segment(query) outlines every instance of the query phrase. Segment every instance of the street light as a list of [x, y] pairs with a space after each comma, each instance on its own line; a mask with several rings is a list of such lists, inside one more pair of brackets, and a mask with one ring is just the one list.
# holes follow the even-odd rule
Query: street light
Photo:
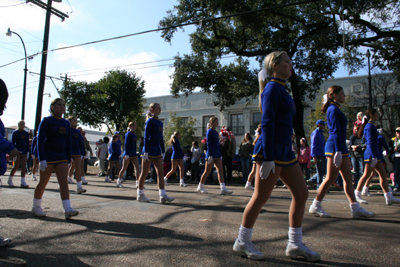
[[11, 31], [9, 27], [5, 35], [11, 37], [13, 33], [14, 34], [17, 35], [20, 39], [23, 45], [25, 56], [25, 60], [24, 77], [23, 92], [22, 103], [21, 120], [24, 120], [25, 108], [26, 87], [27, 73], [28, 69], [27, 68], [27, 55], [25, 45], [20, 35], [15, 32]]
[[369, 89], [369, 107], [371, 110], [372, 106], [372, 98], [371, 85], [371, 81], [370, 64], [370, 60], [371, 54], [369, 48], [366, 53], [366, 55], [368, 59], [368, 73]]

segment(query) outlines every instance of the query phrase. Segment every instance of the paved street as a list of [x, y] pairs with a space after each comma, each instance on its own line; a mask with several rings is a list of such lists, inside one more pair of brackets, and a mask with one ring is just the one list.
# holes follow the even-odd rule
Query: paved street
[[[206, 185], [209, 194], [203, 195], [194, 192], [196, 185], [192, 184], [185, 188], [180, 187], [172, 183], [167, 188], [168, 195], [176, 198], [174, 202], [161, 205], [158, 201], [158, 190], [156, 184], [146, 184], [146, 195], [152, 199], [152, 203], [139, 203], [136, 199], [136, 191], [132, 180], [127, 181], [124, 188], [116, 188], [114, 184], [104, 183], [103, 179], [89, 174], [86, 194], [80, 195], [75, 194], [76, 185], [70, 185], [71, 200], [73, 207], [79, 210], [80, 214], [72, 220], [65, 220], [55, 178], [52, 178], [44, 194], [42, 205], [47, 215], [44, 219], [35, 218], [31, 213], [33, 190], [36, 183], [27, 178], [29, 189], [3, 187], [0, 192], [0, 234], [14, 240], [8, 247], [0, 248], [0, 266], [266, 266], [400, 266], [398, 254], [399, 249], [400, 205], [386, 206], [382, 191], [373, 191], [374, 197], [368, 198], [369, 204], [363, 206], [378, 214], [374, 218], [366, 220], [351, 220], [349, 206], [343, 191], [333, 191], [327, 195], [323, 204], [325, 210], [331, 214], [333, 218], [318, 218], [306, 212], [303, 225], [304, 237], [303, 241], [322, 255], [322, 260], [315, 263], [309, 263], [302, 260], [291, 260], [285, 256], [288, 225], [288, 210], [291, 200], [289, 190], [281, 188], [275, 189], [270, 200], [261, 213], [256, 224], [253, 239], [259, 250], [268, 255], [265, 261], [257, 262], [242, 258], [231, 250], [240, 225], [243, 210], [252, 193], [238, 185], [227, 186], [234, 191], [232, 196], [219, 196], [219, 187], [215, 185]], [[307, 205], [307, 209], [317, 191], [311, 190]], [[14, 176], [14, 184], [18, 184], [20, 176]], [[3, 186], [7, 181], [7, 176], [2, 176]]]

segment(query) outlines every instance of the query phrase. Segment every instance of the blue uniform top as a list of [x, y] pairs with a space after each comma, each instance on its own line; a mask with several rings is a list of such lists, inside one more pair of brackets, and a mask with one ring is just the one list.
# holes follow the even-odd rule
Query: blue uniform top
[[385, 139], [382, 135], [378, 135], [378, 150], [381, 155], [383, 151], [383, 146], [387, 152], [387, 153], [389, 152], [389, 148], [387, 143]]
[[171, 158], [172, 159], [181, 159], [183, 158], [183, 154], [180, 144], [179, 139], [178, 141], [177, 137], [173, 143], [173, 147], [172, 145], [173, 152]]
[[274, 144], [281, 144], [291, 146], [291, 138], [293, 129], [292, 120], [296, 112], [296, 108], [293, 100], [284, 87], [285, 85], [285, 81], [274, 77], [266, 86], [261, 96], [262, 114], [262, 128], [261, 132], [263, 152], [263, 161], [274, 161]]
[[37, 136], [35, 136], [32, 140], [31, 150], [31, 154], [35, 156], [36, 158], [38, 157], [37, 148]]
[[136, 157], [137, 155], [136, 151], [137, 143], [137, 136], [133, 132], [129, 131], [125, 134], [124, 147], [124, 152], [123, 156], [129, 155], [127, 156], [131, 157]]
[[320, 128], [317, 128], [312, 132], [311, 137], [311, 156], [314, 157], [321, 156], [325, 156], [325, 138], [323, 134], [324, 131], [319, 129]]
[[111, 142], [111, 145], [109, 147], [109, 161], [118, 161], [121, 154], [121, 146], [117, 143], [119, 142]]
[[146, 121], [145, 125], [144, 140], [144, 144], [142, 153], [149, 153], [149, 158], [156, 158], [161, 157], [161, 153], [165, 153], [164, 143], [163, 136], [163, 123], [156, 116], [152, 116]]
[[71, 158], [71, 129], [69, 121], [55, 115], [44, 117], [39, 126], [37, 146], [39, 162], [45, 160], [51, 164], [67, 162], [69, 163]]
[[70, 130], [71, 132], [71, 151], [72, 149], [71, 156], [73, 157], [77, 157], [82, 155], [82, 147], [81, 134], [79, 129], [76, 129], [76, 127], [72, 127], [72, 125]]
[[372, 158], [378, 158], [378, 155], [382, 155], [378, 153], [378, 133], [376, 127], [373, 123], [369, 122], [370, 123], [367, 123], [364, 129], [364, 139], [365, 137], [367, 147], [365, 152], [364, 153], [364, 158], [367, 159], [371, 157], [372, 155]]
[[219, 136], [218, 132], [211, 128], [207, 131], [206, 135], [207, 145], [206, 159], [208, 159], [210, 155], [211, 157], [212, 155], [213, 159], [220, 159], [221, 157], [221, 153], [219, 143]]
[[0, 175], [3, 175], [7, 170], [7, 164], [5, 156], [6, 153], [8, 153], [14, 149], [14, 148], [13, 144], [4, 138], [5, 134], [5, 130], [3, 122], [2, 122], [0, 118]]
[[328, 140], [333, 140], [335, 148], [335, 151], [339, 151], [344, 152], [344, 147], [346, 147], [346, 135], [347, 119], [343, 112], [340, 109], [340, 105], [335, 102], [331, 102], [332, 104], [328, 107], [327, 112], [327, 125], [329, 129], [329, 136]]
[[16, 130], [12, 132], [12, 143], [16, 149], [17, 148], [19, 151], [23, 152], [19, 155], [26, 155], [29, 150], [29, 133], [23, 130]]

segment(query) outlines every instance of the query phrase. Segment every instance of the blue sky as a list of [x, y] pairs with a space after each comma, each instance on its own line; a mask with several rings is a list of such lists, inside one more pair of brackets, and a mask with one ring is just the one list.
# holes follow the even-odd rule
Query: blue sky
[[[179, 54], [190, 53], [190, 46], [188, 34], [194, 30], [194, 26], [190, 26], [177, 33], [171, 45], [162, 39], [159, 32], [152, 33], [75, 48], [51, 52], [48, 56], [46, 74], [57, 77], [64, 76], [66, 72], [74, 81], [96, 81], [102, 77], [105, 71], [120, 66], [124, 69], [134, 71], [145, 80], [146, 96], [169, 95], [171, 79], [167, 76], [172, 75], [173, 69], [164, 65], [173, 64], [172, 60], [149, 64], [133, 65], [133, 64], [170, 59]], [[51, 22], [49, 44], [49, 50], [61, 47], [129, 34], [157, 28], [159, 20], [166, 16], [166, 12], [179, 2], [175, 0], [156, 0], [152, 1], [124, 0], [107, 1], [83, 0], [63, 0], [62, 4], [53, 2], [53, 7], [70, 15], [63, 23], [57, 16], [51, 16]], [[42, 43], [45, 20], [45, 11], [32, 4], [25, 4], [25, 0], [1, 0], [0, 5], [0, 65], [9, 63], [24, 57], [22, 45], [18, 37], [14, 35], [11, 38], [5, 35], [8, 27], [13, 31], [18, 33], [24, 40], [28, 55], [34, 54], [42, 50]], [[24, 60], [0, 69], [0, 77], [6, 82], [10, 94], [7, 105], [7, 109], [1, 118], [6, 126], [16, 125], [21, 116], [22, 93]], [[31, 128], [34, 126], [39, 76], [31, 74], [27, 79], [27, 88], [25, 114], [26, 125]], [[52, 97], [44, 96], [43, 103], [42, 115], [47, 116], [51, 100], [59, 96], [52, 82], [47, 78], [45, 88], [45, 93], [50, 93]], [[28, 69], [32, 72], [40, 73], [41, 56], [37, 56], [28, 62]], [[341, 67], [334, 77], [342, 77], [347, 75], [345, 68]], [[55, 80], [55, 85], [59, 88], [63, 87], [61, 81]], [[254, 62], [252, 67], [257, 68], [258, 64]], [[365, 74], [365, 70], [358, 73]]]

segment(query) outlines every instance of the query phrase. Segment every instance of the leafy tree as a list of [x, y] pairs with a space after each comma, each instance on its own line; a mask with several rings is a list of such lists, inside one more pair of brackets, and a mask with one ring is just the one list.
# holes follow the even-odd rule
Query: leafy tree
[[133, 72], [128, 72], [124, 70], [111, 70], [105, 74], [105, 76], [95, 83], [79, 82], [66, 82], [63, 89], [60, 92], [61, 97], [66, 101], [67, 110], [67, 114], [74, 114], [85, 125], [89, 125], [95, 128], [100, 128], [104, 123], [111, 134], [116, 130], [121, 131], [121, 134], [126, 133], [127, 126], [130, 121], [137, 121], [138, 128], [137, 133], [142, 133], [141, 129], [144, 124], [143, 111], [144, 95], [145, 91], [144, 86], [144, 82]]
[[186, 123], [183, 123], [183, 118], [177, 116], [175, 112], [173, 113], [169, 112], [169, 118], [168, 124], [164, 129], [164, 136], [165, 146], [167, 147], [172, 134], [177, 131], [179, 131], [181, 135], [180, 142], [182, 148], [186, 146], [191, 146], [191, 143], [196, 139], [194, 136], [195, 132], [195, 128], [194, 126], [196, 122], [196, 119], [189, 116], [189, 117]]
[[[249, 60], [242, 57], [254, 58], [260, 62], [260, 67], [264, 56], [275, 50], [286, 50], [295, 65], [288, 89], [292, 94], [297, 110], [293, 123], [297, 137], [304, 136], [303, 115], [306, 99], [313, 100], [323, 80], [330, 78], [337, 69], [338, 63], [343, 59], [350, 71], [354, 72], [364, 65], [362, 55], [358, 50], [361, 45], [373, 49], [373, 59], [383, 67], [395, 68], [399, 57], [393, 57], [400, 52], [399, 40], [400, 32], [392, 29], [385, 29], [388, 22], [392, 22], [395, 26], [399, 24], [398, 13], [398, 1], [366, 0], [329, 1], [325, 0], [293, 5], [288, 5], [289, 1], [275, 0], [234, 0], [230, 1], [218, 0], [181, 0], [173, 9], [167, 12], [167, 16], [160, 21], [159, 26], [162, 30], [162, 38], [171, 43], [174, 33], [179, 29], [173, 25], [198, 22], [196, 29], [190, 36], [193, 53], [189, 55], [176, 55], [171, 92], [177, 98], [181, 92], [187, 96], [197, 87], [208, 93], [214, 93], [217, 97], [216, 105], [223, 109], [233, 104], [242, 97], [253, 98], [258, 94], [258, 88], [256, 74], [257, 70], [251, 70]], [[270, 10], [219, 19], [215, 18], [269, 7]], [[237, 56], [236, 61], [225, 66], [222, 62], [226, 56]], [[342, 58], [338, 53], [343, 46], [347, 50]], [[346, 30], [340, 26], [344, 23]], [[364, 17], [372, 18], [367, 21]], [[285, 5], [278, 8], [270, 8]]]

